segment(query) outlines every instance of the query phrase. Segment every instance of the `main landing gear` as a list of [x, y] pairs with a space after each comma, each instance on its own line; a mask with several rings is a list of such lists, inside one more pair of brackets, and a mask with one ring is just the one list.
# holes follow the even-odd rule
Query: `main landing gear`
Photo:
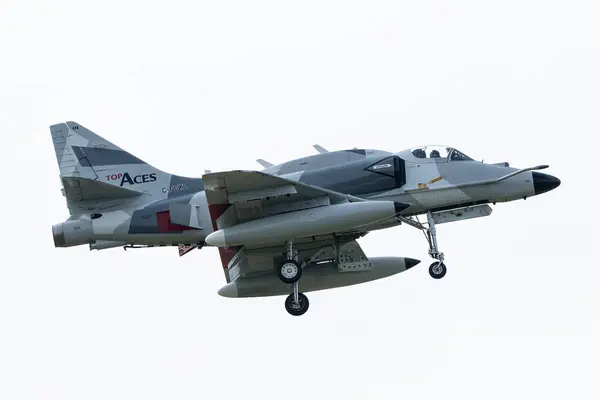
[[293, 293], [288, 296], [285, 301], [285, 308], [288, 313], [294, 316], [299, 316], [305, 314], [309, 307], [309, 300], [303, 293], [299, 292], [299, 281], [302, 275], [302, 266], [297, 262], [298, 252], [294, 251], [292, 241], [288, 241], [286, 259], [278, 266], [277, 271], [278, 276], [281, 281], [287, 284], [292, 284], [293, 288]]
[[440, 252], [438, 248], [437, 237], [435, 222], [433, 215], [430, 210], [427, 214], [427, 226], [423, 225], [419, 221], [415, 221], [411, 218], [400, 217], [399, 219], [409, 225], [421, 230], [424, 233], [429, 245], [429, 255], [436, 260], [429, 266], [429, 273], [432, 278], [437, 279], [441, 279], [446, 275], [447, 269], [444, 263], [444, 256], [443, 252]]

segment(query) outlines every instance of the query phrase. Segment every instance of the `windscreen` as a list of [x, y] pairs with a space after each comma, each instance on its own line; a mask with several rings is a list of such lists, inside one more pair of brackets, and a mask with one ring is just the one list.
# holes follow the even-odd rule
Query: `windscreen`
[[453, 161], [473, 161], [473, 159], [461, 152], [456, 149], [454, 149], [451, 154], [450, 160]]

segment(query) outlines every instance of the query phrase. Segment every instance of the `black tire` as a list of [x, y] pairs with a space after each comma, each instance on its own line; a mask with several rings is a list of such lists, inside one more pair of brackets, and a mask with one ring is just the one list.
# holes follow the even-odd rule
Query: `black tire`
[[299, 263], [293, 260], [287, 260], [282, 262], [277, 269], [277, 273], [280, 280], [285, 283], [288, 284], [294, 283], [300, 279], [302, 275], [302, 269]]
[[286, 310], [290, 315], [297, 316], [303, 315], [308, 310], [309, 306], [309, 301], [307, 297], [302, 293], [298, 293], [298, 304], [294, 303], [294, 294], [292, 293], [286, 298], [285, 302], [285, 306]]
[[444, 277], [446, 275], [447, 269], [444, 263], [436, 261], [431, 264], [429, 268], [429, 273], [432, 278], [436, 279], [440, 279]]

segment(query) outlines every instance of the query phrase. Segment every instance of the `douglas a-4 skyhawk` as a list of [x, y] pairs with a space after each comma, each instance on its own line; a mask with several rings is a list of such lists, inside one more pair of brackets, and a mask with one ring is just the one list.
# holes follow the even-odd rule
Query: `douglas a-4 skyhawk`
[[158, 170], [75, 122], [66, 122], [50, 126], [70, 218], [52, 227], [55, 247], [86, 245], [97, 250], [118, 247], [178, 246], [180, 256], [195, 248], [218, 247], [227, 284], [217, 292], [224, 297], [252, 297], [286, 295], [285, 308], [291, 315], [303, 315], [309, 307], [308, 298], [298, 290], [306, 292], [358, 284], [394, 275], [417, 265], [421, 261], [405, 257], [367, 257], [357, 241], [367, 233], [404, 224], [424, 231], [433, 261], [429, 268], [430, 276], [439, 280], [446, 274], [444, 255], [438, 248], [436, 224], [487, 216], [492, 212], [489, 203], [514, 201], [543, 193], [560, 186], [560, 179], [539, 172], [545, 165], [522, 169], [511, 168], [507, 163], [491, 164], [475, 161], [455, 148], [444, 146], [426, 146], [393, 153], [379, 150], [355, 149], [330, 152], [315, 144], [318, 154], [276, 165], [257, 159], [264, 169], [260, 171], [207, 172], [200, 178], [181, 177]]

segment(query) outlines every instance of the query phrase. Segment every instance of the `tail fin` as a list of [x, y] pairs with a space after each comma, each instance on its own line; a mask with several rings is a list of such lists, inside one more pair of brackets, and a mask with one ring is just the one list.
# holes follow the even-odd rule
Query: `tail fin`
[[182, 177], [166, 173], [150, 165], [75, 122], [54, 124], [50, 128], [60, 172], [61, 181], [69, 210], [71, 215], [114, 207], [139, 196], [148, 196], [149, 202], [196, 192], [203, 189], [202, 179]]

